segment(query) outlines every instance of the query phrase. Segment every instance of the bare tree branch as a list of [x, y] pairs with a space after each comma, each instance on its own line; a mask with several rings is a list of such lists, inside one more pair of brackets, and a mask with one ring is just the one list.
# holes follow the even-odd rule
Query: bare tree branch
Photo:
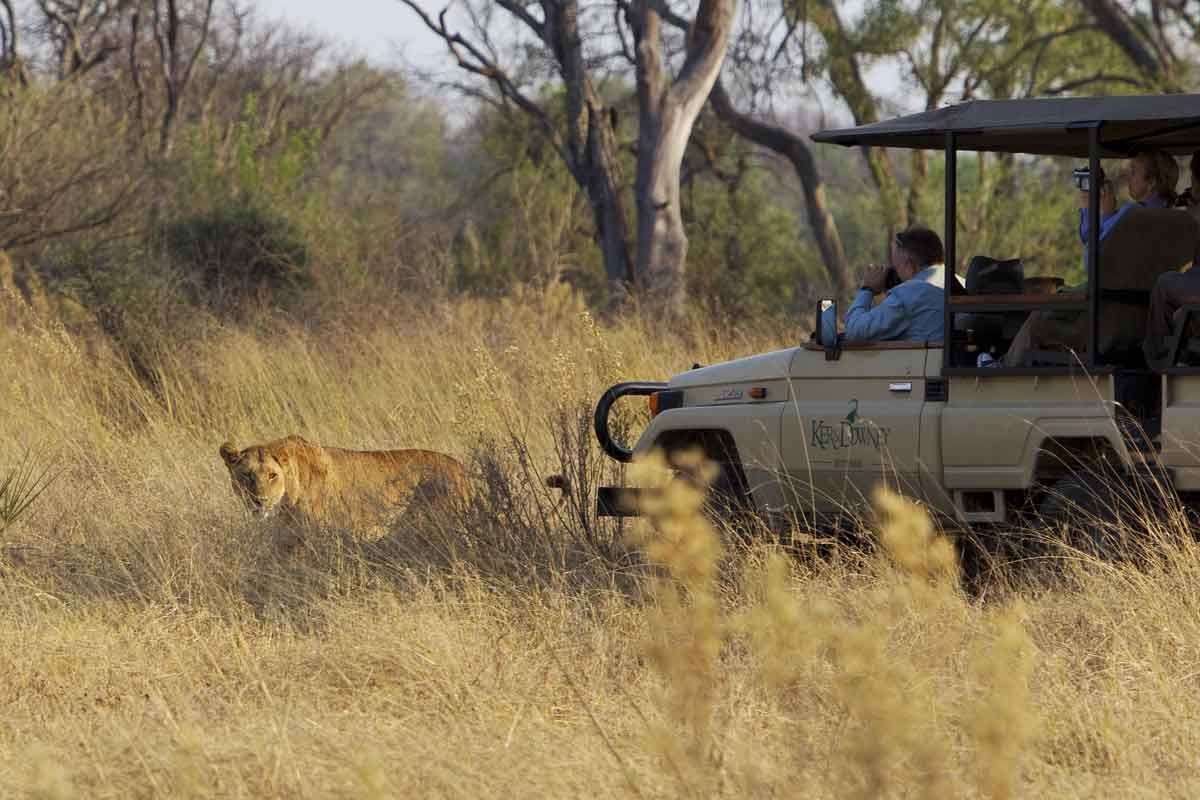
[[166, 95], [166, 101], [160, 123], [159, 146], [159, 157], [169, 156], [173, 146], [176, 123], [183, 110], [187, 89], [192, 77], [195, 64], [204, 48], [211, 26], [214, 0], [200, 0], [200, 15], [195, 27], [199, 29], [186, 56], [183, 51], [186, 44], [180, 40], [184, 21], [180, 11], [178, 0], [165, 0], [165, 17], [160, 7], [161, 0], [151, 0], [153, 19], [153, 32], [160, 56], [160, 71]]
[[[524, 23], [542, 41], [553, 46], [553, 42], [548, 39], [547, 22], [538, 20], [531, 15], [521, 3], [510, 0], [496, 0], [497, 5], [504, 9]], [[545, 4], [548, 19], [555, 0], [548, 0]]]
[[145, 135], [145, 89], [137, 52], [140, 35], [140, 9], [135, 8], [130, 18], [130, 35], [128, 49], [130, 76], [134, 91], [134, 114], [138, 129], [139, 136]]
[[18, 82], [23, 85], [27, 84], [28, 78], [21, 60], [19, 23], [11, 0], [0, 0], [0, 11], [4, 11], [4, 18], [0, 20], [0, 68], [17, 78]]
[[1142, 89], [1147, 86], [1142, 82], [1124, 75], [1101, 72], [1091, 76], [1061, 83], [1057, 85], [1046, 87], [1042, 90], [1044, 94], [1052, 96], [1067, 94], [1087, 86], [1099, 83], [1118, 83]]
[[485, 26], [468, 3], [467, 12], [474, 19], [479, 45], [448, 28], [444, 9], [435, 21], [415, 0], [400, 0], [420, 18], [426, 27], [442, 39], [460, 69], [488, 80], [504, 103], [510, 102], [532, 119], [546, 137], [588, 199], [614, 299], [624, 294], [634, 277], [620, 171], [612, 116], [607, 113], [585, 65], [576, 0], [542, 0], [543, 19], [539, 20], [521, 3], [497, 0], [497, 5], [534, 32], [553, 58], [566, 93], [566, 130], [541, 106], [524, 93], [508, 71], [500, 66]]
[[1166, 62], [1147, 48], [1139, 32], [1119, 5], [1113, 0], [1080, 0], [1082, 7], [1092, 15], [1098, 26], [1135, 66], [1149, 82], [1170, 90], [1177, 89], [1172, 63]]
[[[552, 122], [542, 109], [522, 92], [502, 68], [459, 33], [451, 33], [446, 26], [446, 9], [441, 12], [436, 23], [414, 0], [399, 0], [416, 13], [430, 31], [441, 37], [460, 68], [491, 81], [501, 93], [537, 121], [556, 149], [565, 154], [561, 138]], [[463, 56], [459, 49], [466, 51], [471, 60]]]
[[839, 296], [845, 297], [851, 288], [853, 279], [834, 218], [825, 201], [824, 186], [811, 151], [802, 137], [784, 128], [754, 119], [735, 108], [722, 83], [718, 81], [715, 85], [709, 99], [718, 116], [738, 134], [751, 141], [788, 158], [801, 182], [808, 218], [824, 264]]

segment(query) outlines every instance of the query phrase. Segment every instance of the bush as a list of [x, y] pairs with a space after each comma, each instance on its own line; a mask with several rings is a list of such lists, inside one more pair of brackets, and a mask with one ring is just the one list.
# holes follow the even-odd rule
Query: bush
[[30, 507], [39, 497], [58, 478], [58, 473], [51, 464], [39, 467], [28, 451], [15, 466], [0, 475], [0, 535], [4, 532], [28, 511]]
[[249, 311], [292, 306], [312, 283], [308, 245], [294, 226], [284, 218], [254, 205], [242, 203], [214, 209], [169, 223], [162, 229], [162, 238], [167, 254], [182, 271], [195, 292], [195, 301], [221, 316], [242, 316]]

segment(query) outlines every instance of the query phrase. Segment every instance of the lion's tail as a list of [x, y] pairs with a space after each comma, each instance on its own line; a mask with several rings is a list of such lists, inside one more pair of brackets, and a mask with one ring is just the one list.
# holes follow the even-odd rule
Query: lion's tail
[[545, 484], [547, 487], [560, 490], [564, 499], [572, 495], [572, 488], [569, 480], [563, 474], [553, 474], [545, 478]]

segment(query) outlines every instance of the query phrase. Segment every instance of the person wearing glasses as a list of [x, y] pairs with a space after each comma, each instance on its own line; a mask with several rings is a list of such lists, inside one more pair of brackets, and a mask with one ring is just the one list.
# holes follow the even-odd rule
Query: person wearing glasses
[[[845, 328], [844, 339], [851, 342], [886, 341], [942, 341], [944, 326], [944, 248], [939, 236], [927, 227], [912, 226], [896, 235], [891, 248], [891, 266], [869, 265], [865, 268], [861, 286], [844, 317]], [[878, 305], [874, 304], [875, 296], [887, 291], [887, 296]]]

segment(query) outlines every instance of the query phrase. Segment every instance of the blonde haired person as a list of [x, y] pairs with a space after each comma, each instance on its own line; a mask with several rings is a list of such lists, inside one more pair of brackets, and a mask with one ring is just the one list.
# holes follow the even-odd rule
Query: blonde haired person
[[[1106, 239], [1109, 234], [1131, 210], [1139, 207], [1165, 209], [1173, 207], [1177, 196], [1175, 190], [1179, 177], [1179, 167], [1173, 156], [1163, 150], [1149, 149], [1137, 152], [1132, 158], [1128, 172], [1127, 187], [1130, 199], [1117, 209], [1115, 184], [1101, 172], [1099, 192], [1100, 218], [1100, 241]], [[1004, 366], [1013, 367], [1026, 365], [1033, 350], [1045, 347], [1068, 347], [1076, 350], [1083, 349], [1085, 338], [1085, 318], [1076, 314], [1057, 312], [1033, 312], [1025, 321], [1000, 361]], [[1087, 259], [1089, 192], [1081, 191], [1078, 198], [1079, 214], [1079, 237], [1085, 248], [1085, 268]], [[1059, 291], [1083, 293], [1087, 291], [1087, 282]], [[1152, 350], [1148, 331], [1145, 347], [1147, 360]]]
[[[1102, 178], [1100, 192], [1101, 240], [1129, 210], [1137, 207], [1160, 208], [1170, 208], [1174, 206], [1177, 196], [1175, 191], [1179, 178], [1179, 167], [1174, 157], [1162, 150], [1143, 150], [1133, 156], [1128, 174], [1127, 187], [1130, 199], [1119, 208], [1116, 207], [1116, 195], [1112, 182]], [[1087, 245], [1089, 193], [1079, 192], [1080, 221], [1079, 228], [1081, 242]]]

